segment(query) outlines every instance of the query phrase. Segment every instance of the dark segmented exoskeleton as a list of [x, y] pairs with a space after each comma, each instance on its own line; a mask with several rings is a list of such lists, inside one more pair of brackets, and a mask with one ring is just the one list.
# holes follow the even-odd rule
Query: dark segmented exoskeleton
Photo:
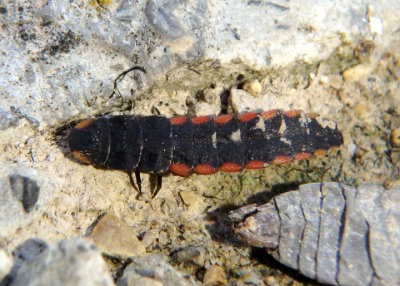
[[[321, 120], [314, 115], [309, 115], [297, 110], [292, 110], [284, 112], [279, 110], [271, 110], [263, 112], [250, 112], [238, 115], [228, 114], [216, 117], [204, 116], [191, 118], [183, 116], [176, 117], [169, 119], [162, 116], [107, 116], [96, 119], [88, 119], [80, 122], [71, 131], [69, 138], [69, 145], [73, 156], [82, 162], [92, 164], [97, 167], [122, 170], [130, 172], [134, 171], [140, 185], [140, 171], [160, 176], [170, 172], [183, 176], [189, 175], [193, 172], [200, 174], [212, 174], [218, 171], [233, 172], [240, 171], [244, 168], [249, 169], [257, 169], [266, 167], [270, 164], [277, 164], [288, 163], [295, 159], [307, 159], [314, 155], [342, 145], [342, 136], [333, 122]], [[161, 186], [161, 179], [159, 183], [154, 196]]]
[[314, 183], [300, 186], [299, 191], [291, 191], [274, 197], [269, 203], [258, 206], [253, 204], [241, 208], [230, 213], [234, 231], [240, 239], [252, 246], [265, 247], [272, 256], [283, 264], [300, 271], [304, 275], [323, 283], [335, 285], [400, 285], [400, 188], [390, 190], [386, 190], [382, 187], [373, 185], [364, 185], [353, 187], [338, 183]]

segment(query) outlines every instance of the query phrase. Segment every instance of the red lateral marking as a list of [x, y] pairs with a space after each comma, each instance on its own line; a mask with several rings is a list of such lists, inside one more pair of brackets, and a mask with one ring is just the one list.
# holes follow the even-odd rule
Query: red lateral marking
[[185, 123], [187, 119], [187, 117], [183, 116], [177, 116], [179, 117], [175, 117], [170, 119], [170, 123], [173, 125], [181, 125]]
[[314, 155], [318, 156], [326, 154], [328, 150], [318, 149], [314, 151]]
[[86, 119], [81, 121], [77, 124], [76, 124], [74, 128], [78, 129], [82, 129], [88, 126], [95, 121], [92, 119]]
[[184, 176], [188, 176], [190, 174], [191, 168], [189, 168], [186, 164], [182, 163], [178, 163], [176, 164], [174, 163], [170, 165], [169, 170], [171, 172], [177, 175]]
[[225, 163], [223, 163], [219, 168], [220, 171], [227, 172], [237, 172], [242, 170], [242, 167], [239, 165], [235, 163], [229, 162]]
[[209, 119], [210, 121], [211, 116], [202, 116], [198, 117], [195, 117], [191, 119], [191, 122], [196, 125], [202, 124], [208, 121]]
[[301, 111], [299, 110], [287, 110], [289, 111], [284, 111], [283, 114], [287, 117], [294, 117], [300, 114]]
[[221, 115], [215, 118], [214, 121], [217, 124], [224, 124], [230, 121], [233, 117], [233, 115], [229, 114], [225, 114], [227, 115]]
[[86, 156], [80, 151], [73, 151], [71, 152], [74, 158], [80, 162], [84, 164], [93, 164], [93, 162]]
[[278, 156], [274, 158], [271, 162], [271, 164], [284, 164], [289, 163], [293, 161], [293, 158], [291, 158], [287, 156]]
[[339, 146], [331, 146], [329, 149], [329, 151], [335, 151], [339, 149], [341, 147]]
[[295, 155], [295, 159], [300, 160], [305, 160], [311, 158], [313, 155], [309, 153], [301, 152]]
[[265, 111], [261, 113], [261, 116], [266, 119], [267, 119], [271, 118], [275, 116], [279, 113], [279, 109], [275, 109], [273, 110]]
[[194, 167], [193, 171], [199, 174], [203, 174], [205, 175], [212, 174], [218, 171], [217, 170], [217, 169], [209, 165], [205, 164], [199, 164]]
[[251, 161], [247, 163], [244, 168], [247, 169], [259, 169], [264, 168], [268, 166], [268, 164], [262, 161]]
[[246, 122], [252, 119], [258, 115], [258, 113], [254, 112], [247, 112], [249, 113], [240, 114], [238, 117], [238, 119], [242, 122]]

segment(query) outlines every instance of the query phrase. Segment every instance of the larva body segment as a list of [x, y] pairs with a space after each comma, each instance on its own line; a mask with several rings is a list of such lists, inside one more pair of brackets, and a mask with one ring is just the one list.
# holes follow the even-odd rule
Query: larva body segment
[[233, 223], [233, 228], [238, 237], [250, 245], [267, 248], [269, 253], [276, 259], [282, 263], [297, 270], [303, 274], [320, 282], [335, 285], [400, 285], [400, 188], [388, 190], [378, 186], [368, 185], [362, 185], [356, 188], [337, 183], [315, 183], [300, 186], [299, 190], [285, 193], [277, 196], [268, 203], [260, 206], [250, 205], [231, 212], [230, 217]]
[[194, 172], [201, 174], [212, 174], [219, 170], [228, 172], [239, 171], [245, 168], [256, 169], [265, 167], [269, 164], [290, 162], [295, 159], [307, 159], [316, 153], [340, 146], [342, 142], [342, 136], [335, 126], [322, 126], [315, 117], [310, 117], [299, 111], [287, 111], [274, 110], [260, 113], [251, 112], [238, 115], [223, 115], [215, 118], [210, 116], [197, 117], [193, 118], [179, 117], [168, 119], [162, 116], [113, 116], [103, 117], [93, 120], [89, 119], [79, 123], [70, 131], [69, 142], [70, 149], [75, 158], [82, 162], [92, 164], [97, 167], [130, 171], [143, 172], [161, 175], [171, 172], [178, 175], [186, 176]]

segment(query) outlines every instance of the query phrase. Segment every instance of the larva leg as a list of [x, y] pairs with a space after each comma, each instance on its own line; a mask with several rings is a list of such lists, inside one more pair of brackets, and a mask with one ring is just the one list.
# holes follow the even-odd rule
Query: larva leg
[[137, 182], [139, 192], [141, 195], [141, 180], [140, 173], [139, 171], [135, 171], [136, 182]]
[[153, 179], [157, 179], [156, 186], [154, 190], [152, 192], [152, 198], [155, 198], [158, 193], [162, 187], [162, 176], [160, 175], [151, 175], [151, 180]]
[[139, 187], [137, 187], [134, 180], [131, 172], [127, 172], [127, 174], [128, 174], [131, 186], [138, 192], [138, 195], [141, 195], [141, 184], [140, 173], [135, 172], [137, 182]]

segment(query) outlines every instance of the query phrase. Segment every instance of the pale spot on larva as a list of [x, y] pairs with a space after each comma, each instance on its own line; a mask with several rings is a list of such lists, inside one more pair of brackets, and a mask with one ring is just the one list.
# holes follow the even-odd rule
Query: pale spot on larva
[[293, 143], [291, 141], [284, 137], [282, 137], [281, 136], [280, 141], [286, 144], [290, 145]]
[[211, 137], [212, 143], [215, 148], [217, 147], [217, 137], [216, 132], [214, 132]]
[[307, 126], [310, 122], [311, 120], [310, 119], [305, 113], [301, 112], [300, 115], [299, 121], [302, 127], [307, 127]]
[[257, 117], [258, 119], [256, 124], [255, 127], [256, 128], [262, 131], [263, 132], [265, 132], [265, 126], [263, 118], [259, 115]]
[[240, 142], [241, 140], [241, 133], [239, 128], [238, 130], [234, 132], [230, 135], [230, 139], [235, 142]]
[[280, 133], [278, 134], [284, 134], [284, 133], [286, 130], [286, 124], [284, 119], [282, 119], [280, 127], [278, 132]]

